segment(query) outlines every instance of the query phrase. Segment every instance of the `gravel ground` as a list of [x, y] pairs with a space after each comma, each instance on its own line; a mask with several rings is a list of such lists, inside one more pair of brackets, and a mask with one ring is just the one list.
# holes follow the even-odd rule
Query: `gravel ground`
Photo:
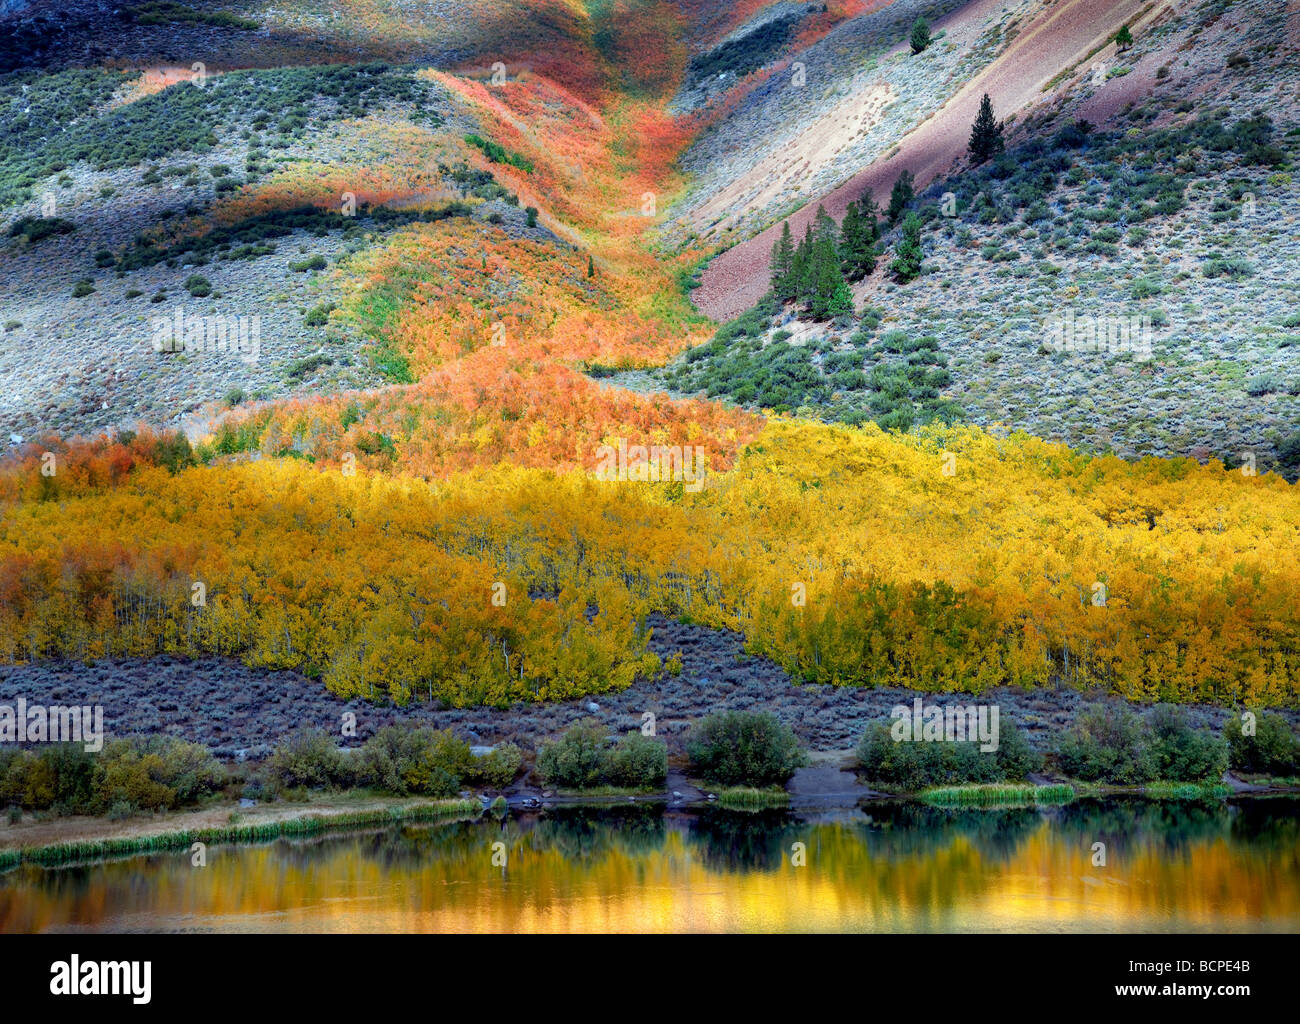
[[[192, 662], [175, 659], [106, 661], [90, 665], [62, 662], [0, 668], [0, 704], [14, 705], [19, 696], [34, 704], [102, 704], [107, 734], [167, 734], [206, 744], [224, 758], [263, 757], [279, 739], [303, 725], [337, 732], [344, 712], [356, 713], [357, 736], [343, 745], [355, 745], [384, 725], [405, 720], [454, 731], [470, 742], [487, 744], [511, 740], [529, 748], [591, 714], [617, 732], [640, 728], [644, 711], [655, 714], [657, 732], [677, 751], [691, 720], [719, 710], [770, 711], [792, 726], [811, 751], [844, 751], [854, 746], [869, 722], [887, 717], [891, 708], [921, 696], [931, 703], [996, 703], [1000, 714], [1025, 728], [1032, 744], [1043, 748], [1071, 721], [1074, 713], [1092, 699], [1074, 690], [998, 688], [982, 696], [931, 694], [893, 688], [865, 689], [793, 684], [786, 672], [770, 661], [745, 655], [740, 635], [653, 617], [652, 647], [662, 658], [681, 652], [682, 673], [639, 682], [620, 693], [545, 705], [441, 710], [381, 707], [334, 698], [318, 683], [293, 672], [268, 672], [216, 657]], [[1222, 709], [1194, 705], [1189, 711], [1197, 725], [1219, 729], [1226, 714]], [[595, 713], [587, 705], [599, 701]]]

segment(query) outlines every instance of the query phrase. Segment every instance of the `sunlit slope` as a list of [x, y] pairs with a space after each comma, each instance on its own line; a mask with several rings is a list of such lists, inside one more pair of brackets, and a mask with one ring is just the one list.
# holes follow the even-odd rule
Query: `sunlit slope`
[[654, 668], [637, 623], [651, 609], [745, 632], [751, 647], [812, 681], [977, 690], [996, 685], [1100, 684], [1130, 698], [1294, 704], [1300, 665], [1299, 497], [1276, 476], [1252, 477], [1188, 461], [1089, 459], [1024, 436], [1002, 440], [974, 430], [930, 431], [911, 437], [777, 420], [744, 449], [735, 468], [696, 492], [678, 483], [597, 480], [589, 473], [499, 467], [434, 483], [317, 469], [289, 459], [185, 470], [150, 469], [146, 442], [65, 453], [62, 476], [42, 476], [37, 458], [9, 471], [0, 549], [0, 655], [7, 660], [177, 652], [237, 654], [252, 664], [318, 673], [339, 694], [475, 703], [565, 696], [628, 685], [636, 672]]

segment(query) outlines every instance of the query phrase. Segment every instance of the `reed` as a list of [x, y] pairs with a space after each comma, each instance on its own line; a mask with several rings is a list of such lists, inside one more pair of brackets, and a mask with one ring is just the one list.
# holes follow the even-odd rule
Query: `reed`
[[1144, 796], [1159, 799], [1191, 800], [1210, 799], [1218, 799], [1228, 796], [1231, 791], [1227, 786], [1217, 783], [1184, 783], [1161, 781], [1146, 785], [1142, 790]]
[[196, 842], [208, 845], [264, 842], [284, 837], [313, 836], [327, 831], [476, 817], [482, 812], [479, 803], [473, 800], [452, 800], [328, 815], [312, 815], [276, 821], [177, 831], [152, 835], [68, 842], [18, 850], [0, 851], [0, 868], [24, 862], [49, 866], [81, 861], [186, 849]]
[[932, 788], [919, 795], [925, 802], [941, 806], [1019, 806], [1064, 804], [1075, 798], [1075, 791], [1071, 786], [1062, 784], [1040, 786], [1028, 785], [976, 785]]
[[717, 795], [718, 804], [726, 809], [751, 812], [788, 806], [789, 796], [785, 791], [773, 789], [759, 789], [743, 787], [735, 787], [721, 790]]

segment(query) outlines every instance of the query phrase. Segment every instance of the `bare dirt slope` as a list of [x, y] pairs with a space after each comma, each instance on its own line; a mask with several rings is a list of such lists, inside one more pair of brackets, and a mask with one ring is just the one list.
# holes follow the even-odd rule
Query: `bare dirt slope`
[[[991, 65], [975, 76], [937, 113], [906, 136], [892, 154], [877, 161], [821, 199], [806, 205], [788, 219], [797, 237], [814, 216], [819, 203], [838, 220], [849, 203], [870, 187], [880, 199], [905, 169], [915, 174], [918, 190], [952, 166], [965, 153], [970, 130], [983, 95], [988, 92], [1000, 119], [1048, 99], [1043, 89], [1054, 77], [1099, 49], [1094, 59], [1104, 59], [1115, 46], [1103, 43], [1124, 23], [1133, 21], [1153, 6], [1149, 0], [1058, 0], [1030, 22]], [[768, 289], [770, 252], [781, 226], [773, 226], [722, 254], [710, 264], [694, 297], [698, 308], [715, 319], [726, 320], [753, 306]]]

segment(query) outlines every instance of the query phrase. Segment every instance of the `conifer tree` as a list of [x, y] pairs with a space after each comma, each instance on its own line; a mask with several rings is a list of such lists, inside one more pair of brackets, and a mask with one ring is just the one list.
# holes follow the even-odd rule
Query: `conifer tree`
[[1127, 50], [1133, 45], [1134, 39], [1128, 25], [1124, 24], [1115, 36], [1118, 51], [1122, 52]]
[[896, 256], [889, 267], [901, 283], [907, 283], [919, 276], [922, 269], [923, 252], [920, 239], [921, 221], [915, 212], [908, 214], [903, 223], [903, 236], [896, 249]]
[[912, 51], [914, 55], [922, 53], [930, 44], [931, 38], [928, 23], [924, 17], [918, 16], [912, 30], [910, 42]]
[[869, 191], [864, 198], [867, 212], [856, 202], [850, 202], [841, 226], [840, 256], [843, 274], [850, 281], [857, 281], [873, 272], [876, 263], [875, 246], [878, 236], [878, 227], [876, 223], [876, 212]]
[[891, 226], [897, 223], [906, 208], [915, 198], [913, 173], [905, 169], [894, 183], [891, 193], [888, 211], [888, 218]]
[[783, 224], [781, 235], [773, 249], [771, 279], [773, 292], [778, 301], [784, 302], [794, 298], [797, 290], [797, 284], [793, 276], [795, 250], [788, 221]]
[[1004, 129], [1004, 123], [995, 120], [990, 97], [986, 92], [982, 99], [978, 115], [972, 127], [968, 148], [974, 163], [979, 164], [1003, 152], [1004, 144], [1002, 136]]
[[806, 305], [812, 293], [812, 253], [813, 247], [812, 226], [808, 224], [803, 238], [795, 249], [791, 272], [791, 286], [793, 297]]

